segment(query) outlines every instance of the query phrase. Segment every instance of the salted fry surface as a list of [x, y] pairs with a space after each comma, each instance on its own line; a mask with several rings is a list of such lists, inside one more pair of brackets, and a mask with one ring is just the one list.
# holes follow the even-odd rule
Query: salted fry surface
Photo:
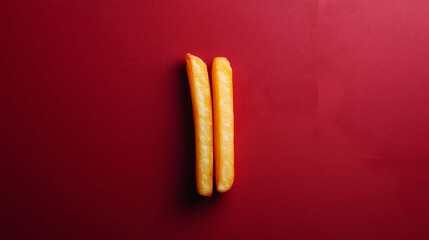
[[233, 102], [232, 70], [229, 61], [225, 58], [218, 57], [214, 59], [212, 69], [212, 83], [213, 99], [214, 121], [214, 146], [215, 164], [216, 184], [218, 192], [226, 192], [232, 187], [234, 179], [234, 125]]
[[191, 95], [194, 121], [195, 135], [196, 161], [196, 177], [197, 189], [200, 195], [207, 196], [211, 196], [213, 188], [213, 130], [212, 107], [211, 95], [209, 79], [206, 64], [199, 58], [188, 53], [186, 56], [186, 65]]

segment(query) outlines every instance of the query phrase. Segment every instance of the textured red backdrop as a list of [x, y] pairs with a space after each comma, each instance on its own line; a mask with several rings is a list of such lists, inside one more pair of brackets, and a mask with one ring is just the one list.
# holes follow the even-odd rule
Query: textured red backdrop
[[[311, 239], [429, 239], [429, 3], [425, 1], [335, 1], [329, 0], [291, 1], [148, 1], [126, 0], [122, 1], [2, 0], [0, 4], [0, 186], [0, 239], [6, 239]], [[236, 127], [236, 180], [230, 192], [205, 199], [196, 195], [194, 179], [194, 153], [192, 113], [184, 61], [187, 51], [200, 57], [210, 65], [215, 56], [225, 56], [233, 66]]]

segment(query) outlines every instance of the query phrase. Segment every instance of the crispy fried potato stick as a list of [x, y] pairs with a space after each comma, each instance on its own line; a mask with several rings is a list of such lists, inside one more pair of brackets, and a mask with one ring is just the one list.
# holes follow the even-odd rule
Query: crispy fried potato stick
[[220, 192], [226, 192], [232, 187], [234, 179], [234, 125], [233, 102], [232, 70], [229, 61], [225, 58], [218, 57], [214, 59], [212, 69], [212, 84], [213, 98], [214, 120], [214, 134], [215, 168], [217, 190]]
[[213, 188], [213, 134], [212, 105], [209, 79], [206, 64], [199, 58], [188, 53], [186, 56], [186, 65], [187, 71], [191, 94], [194, 120], [196, 157], [196, 177], [197, 189], [200, 195], [207, 196], [211, 196]]

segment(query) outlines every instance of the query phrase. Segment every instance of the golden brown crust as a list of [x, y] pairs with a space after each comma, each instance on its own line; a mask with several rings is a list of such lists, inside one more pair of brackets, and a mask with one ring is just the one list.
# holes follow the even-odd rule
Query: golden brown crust
[[197, 189], [200, 195], [207, 196], [211, 196], [213, 189], [213, 134], [212, 105], [209, 80], [206, 64], [199, 58], [188, 53], [185, 57], [189, 83], [190, 87], [192, 102], [194, 120], [195, 136], [196, 160], [196, 177]]
[[213, 100], [214, 122], [214, 142], [215, 164], [216, 182], [218, 192], [226, 192], [232, 187], [235, 175], [234, 168], [234, 125], [233, 102], [232, 70], [229, 62], [226, 58], [218, 57], [214, 59], [212, 69], [212, 82]]

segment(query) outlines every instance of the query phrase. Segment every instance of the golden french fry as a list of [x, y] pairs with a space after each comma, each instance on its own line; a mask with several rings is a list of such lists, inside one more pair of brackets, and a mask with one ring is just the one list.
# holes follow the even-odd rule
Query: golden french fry
[[214, 141], [215, 169], [217, 190], [220, 192], [226, 192], [232, 187], [234, 179], [234, 125], [233, 102], [232, 70], [229, 61], [225, 58], [218, 57], [214, 59], [212, 69], [212, 84], [213, 98], [214, 120]]
[[186, 65], [191, 94], [194, 121], [195, 135], [196, 161], [196, 177], [197, 189], [200, 195], [207, 196], [211, 196], [213, 188], [213, 134], [212, 105], [209, 79], [206, 64], [199, 58], [188, 53], [186, 56]]

